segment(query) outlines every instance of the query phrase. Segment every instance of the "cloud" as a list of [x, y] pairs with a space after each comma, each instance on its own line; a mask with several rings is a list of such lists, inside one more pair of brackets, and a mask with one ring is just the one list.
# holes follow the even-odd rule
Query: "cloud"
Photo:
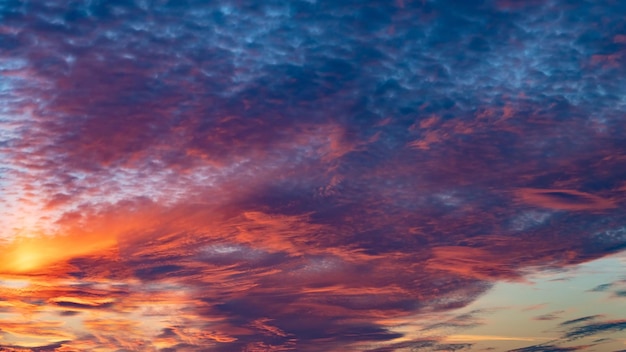
[[565, 321], [560, 324], [560, 325], [564, 326], [569, 325], [582, 323], [587, 321], [596, 319], [603, 316], [598, 315], [594, 315], [592, 316], [587, 316], [575, 319]]
[[[444, 336], [420, 341], [399, 328], [418, 315], [440, 313], [467, 306], [499, 281], [522, 281], [526, 270], [556, 269], [602, 257], [624, 248], [624, 116], [623, 88], [624, 32], [622, 3], [547, 1], [486, 1], [474, 6], [456, 0], [376, 2], [274, 1], [108, 1], [75, 2], [52, 0], [44, 2], [11, 2], [0, 5], [0, 160], [0, 238], [0, 271], [3, 277], [28, 281], [26, 288], [2, 288], [1, 308], [14, 340], [37, 335], [67, 349], [90, 350], [225, 350], [463, 350], [471, 345], [446, 343]], [[622, 328], [618, 325], [574, 325], [586, 321], [572, 321], [571, 339]], [[483, 323], [477, 313], [452, 318], [437, 328], [467, 328]], [[23, 314], [33, 321], [14, 323]], [[548, 343], [543, 350], [561, 348]]]
[[86, 299], [75, 297], [55, 297], [49, 301], [61, 307], [70, 308], [94, 309], [101, 308], [106, 308], [111, 306], [115, 302], [110, 299]]
[[626, 321], [618, 320], [611, 321], [592, 323], [588, 323], [572, 328], [565, 333], [564, 337], [568, 339], [576, 339], [601, 333], [610, 332], [621, 331], [626, 329]]
[[548, 208], [566, 210], [586, 210], [603, 209], [616, 207], [611, 201], [585, 193], [571, 190], [545, 189], [520, 189], [519, 194], [520, 198], [527, 202]]
[[541, 304], [537, 304], [523, 308], [522, 311], [526, 312], [527, 311], [531, 311], [543, 309], [549, 306], [548, 303], [539, 303]]
[[563, 311], [556, 311], [554, 312], [548, 313], [540, 315], [533, 317], [533, 320], [544, 321], [550, 320], [554, 320], [559, 319], [559, 315], [565, 312]]
[[73, 334], [64, 331], [62, 322], [23, 322], [4, 320], [0, 322], [2, 329], [2, 335], [11, 335], [29, 339], [44, 339], [56, 342], [74, 338]]
[[431, 269], [450, 271], [458, 274], [481, 279], [497, 278], [508, 279], [515, 279], [516, 275], [515, 271], [507, 268], [503, 263], [498, 263], [497, 253], [488, 253], [480, 249], [464, 247], [433, 247], [434, 257], [428, 261], [427, 267]]
[[[473, 328], [485, 324], [487, 320], [480, 315], [486, 315], [492, 312], [484, 309], [478, 309], [463, 314], [457, 315], [445, 320], [441, 319], [442, 321], [437, 323], [428, 325], [421, 329], [423, 331], [428, 331], [433, 330], [440, 333], [444, 331], [446, 332]], [[447, 336], [445, 341], [456, 341], [451, 336]], [[471, 339], [465, 340], [458, 338], [456, 340], [462, 341], [468, 341]], [[471, 336], [469, 335], [461, 335], [464, 336]], [[459, 335], [454, 335], [458, 337]]]
[[626, 291], [622, 290], [617, 290], [619, 291], [615, 291], [614, 294], [617, 297], [626, 297]]
[[389, 346], [383, 347], [367, 350], [367, 352], [387, 352], [400, 351], [408, 349], [414, 351], [455, 351], [468, 350], [472, 348], [472, 344], [462, 344], [444, 343], [440, 343], [435, 340], [416, 340], [414, 341], [410, 341], [397, 343]]
[[31, 346], [9, 345], [0, 345], [0, 348], [7, 351], [18, 351], [39, 352], [43, 352], [53, 350], [57, 350], [63, 347], [64, 342], [60, 342], [52, 344], [39, 346]]
[[591, 292], [603, 292], [609, 289], [613, 286], [613, 283], [609, 283], [605, 284], [601, 284], [592, 289]]
[[574, 341], [599, 334], [603, 334], [622, 331], [626, 328], [626, 323], [622, 320], [610, 320], [600, 321], [598, 320], [605, 317], [602, 315], [593, 315], [564, 321], [559, 324], [559, 328], [563, 330], [560, 338], [551, 341], [543, 344], [535, 345], [513, 350], [510, 351], [568, 351], [583, 350], [603, 343], [610, 342], [611, 338], [600, 338], [593, 340], [591, 344], [587, 345], [573, 346], [566, 346]]
[[510, 352], [562, 352], [573, 351], [584, 350], [588, 346], [565, 347], [561, 347], [553, 345], [547, 344], [540, 345], [536, 345], [522, 348], [518, 349], [510, 350]]

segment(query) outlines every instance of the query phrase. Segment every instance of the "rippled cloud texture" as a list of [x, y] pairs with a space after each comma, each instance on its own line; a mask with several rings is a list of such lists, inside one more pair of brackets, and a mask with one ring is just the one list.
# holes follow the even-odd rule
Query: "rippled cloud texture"
[[[0, 1], [0, 272], [0, 342], [7, 351], [436, 351], [477, 350], [473, 342], [445, 339], [450, 332], [485, 324], [482, 310], [437, 323], [419, 320], [468, 306], [498, 282], [524, 282], [529, 271], [556, 270], [606, 256], [626, 248], [625, 194], [626, 190], [626, 2], [614, 0], [588, 1], [438, 0], [355, 1], [45, 0]], [[536, 318], [554, 323], [556, 339], [540, 344], [529, 342], [521, 351], [569, 351], [602, 348], [596, 334], [626, 330], [626, 317], [570, 316], [554, 310]], [[616, 291], [614, 301], [623, 304], [623, 291]]]

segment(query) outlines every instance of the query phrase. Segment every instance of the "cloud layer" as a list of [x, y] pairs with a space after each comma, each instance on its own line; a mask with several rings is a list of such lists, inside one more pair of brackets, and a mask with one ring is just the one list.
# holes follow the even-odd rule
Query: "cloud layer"
[[[48, 1], [10, 1], [0, 4], [0, 199], [1, 271], [7, 281], [0, 304], [0, 326], [7, 349], [181, 351], [355, 351], [464, 350], [472, 345], [445, 342], [444, 336], [422, 338], [401, 329], [417, 316], [465, 307], [500, 280], [521, 282], [529, 270], [556, 269], [606, 256], [626, 247], [624, 210], [626, 144], [624, 65], [626, 50], [625, 5], [618, 1], [430, 1], [361, 2], [355, 1], [157, 1], [127, 0], [83, 2], [52, 0]], [[572, 339], [622, 329], [621, 320], [574, 327], [563, 338]], [[554, 343], [522, 351], [563, 350]], [[537, 320], [558, 319], [556, 313]]]

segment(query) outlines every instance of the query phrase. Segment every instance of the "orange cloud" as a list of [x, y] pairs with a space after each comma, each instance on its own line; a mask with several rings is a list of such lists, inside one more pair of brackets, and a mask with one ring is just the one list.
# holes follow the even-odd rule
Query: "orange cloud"
[[463, 276], [471, 277], [483, 280], [495, 280], [497, 279], [520, 280], [521, 276], [507, 264], [507, 260], [500, 254], [487, 251], [477, 248], [459, 246], [433, 247], [434, 258], [427, 261], [426, 267], [430, 269], [443, 270]]
[[37, 321], [33, 320], [26, 322], [17, 322], [10, 320], [0, 320], [0, 327], [3, 333], [14, 335], [24, 338], [44, 339], [49, 342], [53, 342], [71, 339], [74, 338], [74, 335], [64, 330], [63, 322]]
[[522, 188], [517, 190], [517, 196], [523, 201], [528, 203], [546, 208], [577, 211], [588, 210], [603, 210], [617, 207], [612, 200], [587, 193], [573, 190], [563, 189], [548, 189]]

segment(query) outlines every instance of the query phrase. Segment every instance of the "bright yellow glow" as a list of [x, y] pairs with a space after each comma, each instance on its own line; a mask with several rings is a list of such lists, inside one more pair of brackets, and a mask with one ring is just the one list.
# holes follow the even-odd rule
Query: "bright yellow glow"
[[12, 265], [15, 271], [22, 272], [29, 271], [36, 268], [42, 264], [46, 256], [41, 254], [37, 249], [29, 245], [25, 245], [23, 246], [19, 246], [15, 251], [12, 257]]
[[116, 245], [115, 237], [79, 234], [77, 235], [59, 236], [50, 237], [46, 236], [41, 236], [37, 238], [20, 238], [11, 243], [0, 248], [0, 272], [9, 273], [26, 273], [41, 269], [56, 262], [76, 256], [86, 254]]

